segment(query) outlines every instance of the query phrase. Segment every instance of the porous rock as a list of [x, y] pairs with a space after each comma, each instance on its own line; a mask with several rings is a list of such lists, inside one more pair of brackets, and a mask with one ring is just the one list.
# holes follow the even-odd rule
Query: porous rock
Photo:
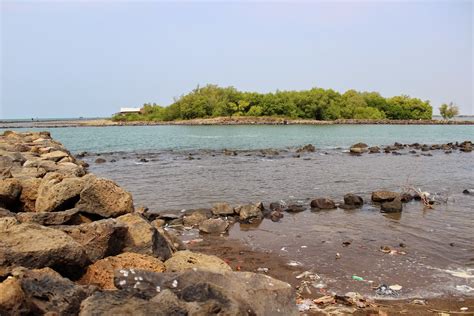
[[138, 269], [156, 272], [161, 272], [165, 271], [165, 266], [162, 261], [154, 257], [148, 255], [127, 252], [114, 256], [107, 257], [96, 262], [88, 267], [86, 272], [78, 282], [82, 284], [96, 285], [103, 289], [115, 289], [114, 282], [114, 274], [115, 270], [128, 269]]
[[222, 271], [232, 271], [231, 267], [221, 259], [215, 256], [192, 252], [187, 250], [179, 251], [173, 254], [171, 258], [165, 261], [166, 271], [174, 272], [179, 271], [196, 268], [201, 270]]

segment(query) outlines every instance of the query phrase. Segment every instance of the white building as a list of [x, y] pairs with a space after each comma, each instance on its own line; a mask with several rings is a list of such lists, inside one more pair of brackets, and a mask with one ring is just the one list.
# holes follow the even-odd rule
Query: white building
[[120, 114], [135, 113], [140, 113], [141, 108], [132, 108], [126, 107], [122, 107], [121, 106], [119, 114], [120, 112]]

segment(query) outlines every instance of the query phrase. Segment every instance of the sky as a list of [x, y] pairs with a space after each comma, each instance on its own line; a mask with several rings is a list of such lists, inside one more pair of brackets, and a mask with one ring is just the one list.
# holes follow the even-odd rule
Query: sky
[[385, 97], [404, 94], [430, 101], [437, 115], [439, 104], [452, 101], [459, 106], [461, 114], [474, 114], [473, 90], [473, 24], [474, 6], [472, 1], [369, 1], [324, 2], [320, 1], [255, 2], [245, 1], [223, 2], [176, 1], [172, 2], [146, 1], [20, 1], [0, 0], [1, 61], [0, 118], [62, 118], [110, 116], [122, 107], [139, 107], [147, 101], [169, 106], [173, 100], [200, 85], [211, 83], [246, 91], [269, 92], [277, 90], [302, 90], [314, 87], [331, 88], [341, 92], [351, 89], [380, 92]]

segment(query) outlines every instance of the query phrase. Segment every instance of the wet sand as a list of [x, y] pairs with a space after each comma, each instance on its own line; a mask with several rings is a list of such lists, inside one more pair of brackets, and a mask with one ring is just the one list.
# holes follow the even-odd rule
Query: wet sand
[[[306, 270], [304, 266], [296, 267], [289, 266], [287, 258], [282, 257], [268, 251], [261, 251], [255, 250], [243, 244], [241, 241], [224, 236], [220, 236], [202, 235], [203, 241], [188, 244], [189, 249], [211, 255], [215, 255], [226, 261], [234, 270], [254, 272], [259, 272], [259, 268], [268, 268], [267, 275], [282, 280], [291, 284], [293, 288], [298, 289], [301, 285], [301, 279], [295, 278]], [[388, 315], [438, 315], [443, 312], [453, 315], [474, 315], [474, 297], [445, 296], [440, 298], [419, 298], [426, 305], [422, 305], [414, 298], [406, 300], [388, 299], [375, 299], [375, 307], [354, 310], [353, 315]], [[337, 310], [343, 311], [349, 307], [339, 304], [321, 307], [322, 311], [305, 312], [304, 314], [311, 315], [326, 315], [330, 311], [337, 313]], [[318, 290], [313, 288], [310, 294], [303, 290], [302, 297], [314, 299], [329, 294], [325, 289]], [[468, 307], [468, 311], [460, 311], [464, 307]], [[351, 259], [358, 260], [357, 255]], [[345, 293], [336, 293], [340, 295]]]

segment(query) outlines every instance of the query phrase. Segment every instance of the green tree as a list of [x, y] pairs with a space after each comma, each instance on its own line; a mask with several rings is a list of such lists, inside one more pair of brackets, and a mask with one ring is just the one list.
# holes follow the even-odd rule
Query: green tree
[[459, 108], [452, 102], [450, 102], [449, 105], [444, 103], [439, 108], [440, 113], [443, 118], [446, 119], [450, 119], [459, 114]]

